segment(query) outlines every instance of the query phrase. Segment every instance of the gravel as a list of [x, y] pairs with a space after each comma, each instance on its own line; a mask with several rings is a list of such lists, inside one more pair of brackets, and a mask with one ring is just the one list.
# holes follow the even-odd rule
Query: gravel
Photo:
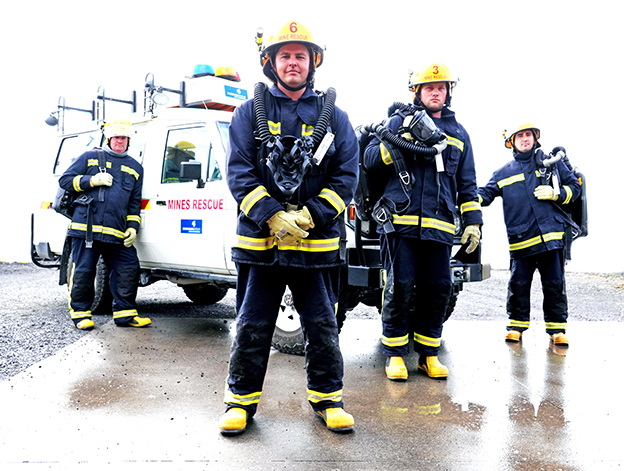
[[[58, 270], [40, 268], [31, 263], [0, 263], [0, 317], [0, 381], [12, 377], [89, 333], [75, 329], [69, 317], [67, 303], [67, 285], [58, 285]], [[580, 321], [624, 321], [624, 274], [567, 273], [567, 286], [569, 302], [569, 322]], [[161, 281], [147, 287], [140, 288], [137, 297], [140, 315], [151, 317], [156, 322], [159, 317], [234, 319], [234, 290], [230, 290], [227, 296], [220, 302], [211, 306], [198, 306], [189, 301], [182, 289], [171, 283]], [[491, 278], [479, 283], [467, 283], [459, 296], [456, 308], [451, 320], [481, 320], [506, 322], [505, 304], [509, 272], [505, 270], [493, 270]], [[541, 322], [541, 286], [537, 274], [533, 284], [532, 305], [532, 316]], [[379, 316], [375, 308], [360, 305], [347, 314], [347, 323], [349, 318], [373, 319]], [[111, 321], [111, 315], [94, 315], [95, 327]]]

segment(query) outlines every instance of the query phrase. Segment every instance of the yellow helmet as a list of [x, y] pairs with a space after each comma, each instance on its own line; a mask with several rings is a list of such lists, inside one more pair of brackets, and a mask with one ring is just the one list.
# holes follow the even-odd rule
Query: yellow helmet
[[409, 83], [409, 90], [415, 93], [419, 92], [420, 85], [425, 83], [442, 82], [447, 82], [449, 85], [449, 89], [454, 88], [457, 83], [457, 80], [453, 79], [448, 67], [441, 63], [433, 63], [423, 69], [415, 75], [410, 72]]
[[266, 46], [261, 50], [260, 57], [261, 64], [263, 68], [263, 72], [271, 81], [275, 82], [279, 80], [272, 64], [275, 53], [284, 45], [290, 43], [300, 43], [307, 47], [310, 52], [310, 71], [308, 76], [307, 85], [311, 85], [316, 68], [322, 64], [324, 56], [323, 49], [319, 45], [315, 43], [311, 31], [297, 21], [290, 21], [283, 26], [278, 32], [269, 38]]
[[111, 137], [123, 136], [131, 138], [133, 134], [132, 127], [131, 123], [127, 121], [123, 120], [115, 120], [105, 124], [104, 130], [104, 134], [108, 142]]
[[540, 135], [540, 129], [535, 126], [531, 123], [526, 123], [521, 125], [515, 130], [507, 138], [506, 131], [502, 134], [505, 139], [505, 148], [513, 149], [514, 145], [515, 135], [519, 132], [527, 130], [531, 130], [534, 135], [536, 143], [536, 148], [542, 147], [539, 141]]
[[172, 147], [167, 148], [168, 153], [167, 154], [167, 158], [170, 159], [174, 158], [176, 153], [175, 151], [180, 151], [187, 155], [194, 160], [195, 156], [195, 152], [196, 146], [188, 141], [179, 141]]
[[448, 91], [445, 103], [446, 107], [450, 107], [452, 95], [452, 90], [457, 83], [457, 80], [453, 78], [448, 67], [441, 63], [433, 63], [423, 69], [415, 75], [410, 71], [408, 86], [413, 95], [413, 101], [418, 105], [423, 105], [420, 100], [419, 91], [421, 85], [426, 83], [445, 82], [448, 84]]

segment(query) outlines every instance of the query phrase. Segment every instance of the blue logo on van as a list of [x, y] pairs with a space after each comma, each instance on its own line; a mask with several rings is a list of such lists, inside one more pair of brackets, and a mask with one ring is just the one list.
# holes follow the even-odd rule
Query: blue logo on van
[[241, 88], [237, 88], [225, 85], [227, 86], [223, 87], [225, 88], [225, 95], [231, 98], [237, 99], [240, 100], [247, 100], [248, 98], [247, 90]]
[[198, 234], [202, 234], [202, 220], [198, 220], [194, 219], [193, 220], [183, 219], [181, 222], [181, 233]]

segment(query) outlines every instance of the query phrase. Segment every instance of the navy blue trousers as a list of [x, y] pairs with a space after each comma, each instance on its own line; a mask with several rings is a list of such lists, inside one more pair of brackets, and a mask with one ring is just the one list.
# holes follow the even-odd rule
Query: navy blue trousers
[[452, 282], [449, 263], [451, 247], [442, 243], [389, 235], [382, 237], [382, 251], [384, 267], [386, 271], [386, 281], [383, 294], [382, 315], [383, 330], [382, 339], [382, 349], [385, 356], [406, 356], [409, 352], [409, 337], [413, 332], [414, 348], [419, 354], [427, 356], [437, 356], [441, 341], [444, 318], [452, 291]]
[[564, 249], [557, 249], [518, 259], [511, 259], [511, 274], [508, 286], [507, 311], [509, 318], [508, 330], [516, 330], [521, 332], [529, 328], [530, 318], [530, 297], [532, 280], [536, 269], [540, 273], [543, 295], [543, 310], [547, 333], [552, 334], [566, 331], [568, 314], [564, 267], [565, 263], [565, 256]]
[[69, 303], [71, 319], [76, 323], [83, 319], [91, 317], [91, 306], [94, 300], [94, 284], [98, 259], [102, 256], [109, 275], [109, 285], [113, 300], [113, 318], [117, 324], [123, 324], [129, 322], [137, 313], [136, 297], [139, 283], [140, 266], [135, 247], [127, 248], [122, 244], [105, 243], [94, 239], [92, 248], [86, 248], [85, 239], [72, 237], [72, 255], [73, 265], [70, 280], [70, 298]]
[[[236, 324], [236, 335], [232, 346], [225, 397], [226, 409], [234, 407], [244, 408], [252, 417], [255, 413], [262, 392], [271, 346], [271, 342], [282, 298], [286, 287], [290, 288], [295, 306], [300, 317], [304, 338], [307, 378], [307, 397], [314, 411], [335, 407], [343, 407], [342, 395], [343, 381], [343, 360], [339, 345], [335, 307], [337, 300], [338, 268], [309, 269], [277, 266], [260, 266], [237, 263], [238, 277], [236, 300], [237, 317]], [[284, 391], [284, 398], [291, 396], [293, 391]]]

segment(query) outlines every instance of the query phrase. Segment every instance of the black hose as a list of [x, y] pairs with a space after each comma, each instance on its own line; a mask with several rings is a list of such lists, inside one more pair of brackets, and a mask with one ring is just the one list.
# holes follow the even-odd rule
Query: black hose
[[266, 84], [262, 82], [258, 82], [255, 86], [254, 91], [254, 117], [256, 120], [257, 129], [260, 137], [263, 143], [268, 144], [272, 136], [269, 130], [268, 125], [265, 103], [265, 92], [267, 88]]
[[411, 143], [400, 137], [395, 135], [381, 124], [371, 124], [363, 127], [363, 131], [366, 133], [373, 133], [382, 141], [388, 142], [403, 150], [424, 156], [431, 157], [435, 156], [437, 153], [437, 149]]
[[325, 135], [333, 115], [336, 98], [336, 90], [331, 87], [327, 89], [326, 95], [326, 99], [312, 135], [313, 147], [314, 149], [318, 146]]

